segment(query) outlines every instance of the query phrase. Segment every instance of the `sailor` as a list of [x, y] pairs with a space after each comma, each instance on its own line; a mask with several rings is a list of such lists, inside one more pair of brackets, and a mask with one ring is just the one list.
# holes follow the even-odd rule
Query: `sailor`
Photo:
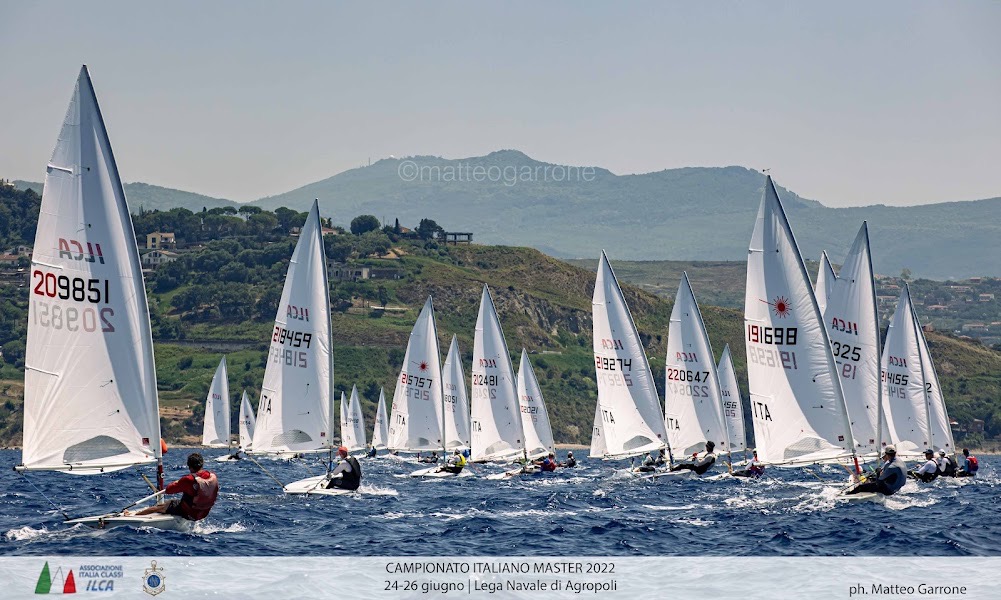
[[186, 460], [190, 473], [167, 485], [165, 490], [166, 494], [182, 494], [181, 499], [175, 499], [149, 507], [135, 514], [142, 515], [158, 513], [179, 516], [192, 521], [197, 521], [207, 517], [217, 498], [219, 490], [219, 483], [215, 474], [203, 469], [204, 461], [203, 457], [197, 453], [191, 453]]
[[704, 456], [701, 460], [697, 460], [697, 455], [692, 457], [694, 462], [679, 463], [670, 469], [672, 472], [685, 469], [691, 470], [700, 475], [708, 471], [715, 463], [716, 457], [713, 452], [715, 445], [713, 441], [708, 441], [705, 445], [706, 452]]
[[747, 468], [741, 470], [733, 471], [732, 475], [736, 477], [741, 477], [758, 478], [764, 473], [765, 467], [758, 458], [757, 452], [755, 449], [752, 453], [752, 458], [748, 463]]
[[448, 458], [444, 466], [440, 467], [440, 471], [443, 471], [456, 474], [460, 473], [467, 464], [466, 458], [465, 458], [460, 450], [456, 449], [453, 455]]
[[934, 459], [934, 452], [931, 448], [924, 451], [926, 462], [916, 471], [908, 471], [908, 476], [922, 481], [926, 483], [933, 481], [938, 476], [938, 467], [937, 463]]
[[372, 445], [366, 455], [369, 458], [375, 458], [377, 455], [377, 451], [375, 447], [373, 446]]
[[877, 476], [876, 480], [859, 484], [845, 493], [849, 495], [865, 492], [873, 492], [888, 496], [894, 494], [905, 484], [907, 476], [905, 463], [896, 456], [896, 448], [889, 444], [884, 450], [883, 456], [884, 462], [881, 467], [876, 470]]
[[640, 472], [650, 472], [655, 471], [657, 467], [662, 467], [667, 463], [666, 456], [666, 450], [661, 448], [656, 458], [652, 453], [647, 456], [641, 466], [635, 469]]
[[541, 471], [548, 472], [556, 471], [557, 465], [554, 452], [550, 452], [547, 456], [540, 460], [534, 461], [534, 464], [539, 466]]
[[968, 448], [964, 448], [963, 450], [964, 460], [965, 458], [964, 465], [957, 473], [956, 477], [975, 477], [979, 468], [978, 460], [975, 456], [971, 455]]
[[356, 458], [349, 455], [347, 447], [341, 445], [338, 450], [338, 455], [341, 460], [335, 469], [328, 475], [329, 481], [326, 487], [331, 490], [335, 488], [349, 490], [357, 490], [360, 484], [362, 474], [360, 466]]
[[438, 457], [437, 452], [433, 451], [430, 456], [426, 457], [422, 457], [418, 456], [418, 462], [425, 463], [438, 463]]
[[577, 466], [577, 462], [573, 455], [572, 451], [568, 451], [566, 461], [557, 465], [564, 468], [573, 468]]
[[954, 477], [958, 469], [958, 465], [953, 457], [947, 455], [946, 450], [939, 450], [939, 458], [937, 462], [938, 468], [938, 475], [945, 477]]

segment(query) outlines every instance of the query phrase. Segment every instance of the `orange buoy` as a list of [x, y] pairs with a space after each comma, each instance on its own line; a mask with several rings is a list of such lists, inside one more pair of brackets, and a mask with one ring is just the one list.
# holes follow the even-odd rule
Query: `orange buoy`
[[164, 439], [162, 438], [160, 439], [161, 449], [161, 454], [166, 454], [168, 451], [168, 447]]

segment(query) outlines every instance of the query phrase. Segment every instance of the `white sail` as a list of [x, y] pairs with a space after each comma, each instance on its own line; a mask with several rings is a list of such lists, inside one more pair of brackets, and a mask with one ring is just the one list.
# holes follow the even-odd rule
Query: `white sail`
[[523, 347], [517, 376], [519, 404], [525, 441], [524, 445], [526, 457], [532, 459], [545, 456], [555, 451], [555, 446], [549, 418], [542, 392], [527, 353]]
[[360, 398], [357, 391], [357, 387], [353, 386], [346, 416], [346, 428], [344, 429], [346, 441], [342, 441], [342, 444], [347, 446], [349, 451], [353, 451], [365, 449], [367, 445], [363, 414]]
[[160, 457], [160, 429], [155, 368], [146, 295], [132, 223], [115, 160], [86, 65], [80, 74], [46, 173], [31, 265], [26, 353], [22, 467], [26, 469], [64, 470], [77, 474], [111, 471], [137, 464], [156, 462]]
[[330, 447], [333, 440], [332, 412], [333, 390], [333, 373], [328, 284], [318, 205], [315, 200], [291, 258], [272, 333], [267, 365], [263, 382], [253, 445], [254, 453], [308, 452]]
[[384, 449], [388, 447], [389, 439], [389, 435], [388, 418], [384, 390], [380, 389], [380, 396], [375, 421], [372, 440], [372, 446], [376, 449]]
[[471, 460], [478, 462], [509, 459], [522, 455], [524, 440], [520, 415], [516, 382], [506, 341], [488, 289], [484, 284], [475, 332], [473, 361], [471, 370], [472, 386], [471, 413]]
[[747, 450], [743, 408], [740, 393], [729, 345], [725, 345], [717, 370], [720, 384], [720, 391], [724, 413], [727, 424], [728, 445], [731, 452], [742, 452]]
[[929, 438], [930, 447], [934, 450], [944, 450], [949, 454], [955, 454], [956, 449], [942, 390], [924, 333], [916, 314], [913, 314], [923, 379], [924, 398], [926, 402], [930, 429]]
[[815, 290], [818, 305], [822, 315], [825, 314], [827, 304], [830, 297], [833, 286], [838, 277], [833, 268], [826, 251], [822, 251]]
[[[837, 277], [830, 283], [825, 321], [847, 406], [857, 453], [861, 455], [873, 455], [876, 459], [880, 453], [881, 399], [882, 394], [879, 325], [867, 225], [864, 221]], [[818, 284], [818, 302], [820, 297]]]
[[[591, 456], [605, 458], [625, 458], [664, 448], [667, 438], [661, 406], [645, 351], [619, 285], [603, 250], [598, 268], [592, 303], [593, 325], [593, 345], [598, 393], [598, 405], [591, 449], [602, 449], [601, 454]], [[599, 432], [604, 436], [603, 443], [595, 443], [594, 436]]]
[[203, 446], [219, 448], [228, 448], [231, 428], [230, 423], [229, 388], [226, 360], [224, 355], [215, 372], [207, 395], [204, 418], [202, 442]]
[[429, 296], [412, 330], [392, 403], [392, 412], [389, 428], [389, 448], [394, 451], [401, 450], [412, 451], [441, 450], [443, 446], [441, 429], [442, 391], [439, 347], [432, 300]]
[[339, 404], [339, 419], [338, 423], [340, 434], [340, 444], [347, 447], [348, 439], [351, 433], [349, 430], [348, 419], [348, 404], [345, 393], [341, 392]]
[[756, 448], [761, 461], [774, 464], [797, 464], [846, 458], [853, 455], [853, 445], [846, 407], [829, 340], [807, 272], [782, 206], [769, 175], [766, 183], [749, 248], [745, 297], [745, 329], [748, 375]]
[[593, 458], [603, 458], [608, 454], [605, 442], [604, 425], [602, 414], [600, 401], [596, 405], [589, 456]]
[[239, 427], [239, 440], [240, 446], [243, 450], [248, 451], [252, 449], [253, 443], [253, 438], [256, 422], [256, 418], [251, 405], [246, 391], [242, 393]]
[[890, 442], [896, 446], [898, 456], [904, 458], [921, 456], [925, 449], [931, 448], [928, 407], [924, 391], [924, 378], [918, 334], [908, 287], [905, 283], [888, 329], [881, 359], [882, 363], [883, 402]]
[[445, 431], [446, 449], [461, 449], [470, 448], [470, 440], [469, 405], [465, 385], [465, 380], [462, 365], [462, 358], [459, 349], [456, 336], [453, 335], [449, 350], [442, 371], [444, 386]]
[[675, 454], [682, 456], [704, 451], [706, 442], [713, 441], [717, 452], [729, 452], [729, 444], [722, 408], [722, 401], [715, 359], [704, 323], [686, 273], [684, 273], [677, 292], [671, 316], [665, 365], [665, 423], [670, 447]]

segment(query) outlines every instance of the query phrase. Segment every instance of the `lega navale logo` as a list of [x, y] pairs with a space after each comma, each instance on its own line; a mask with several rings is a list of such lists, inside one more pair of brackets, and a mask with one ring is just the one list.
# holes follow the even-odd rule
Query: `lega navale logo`
[[164, 569], [161, 567], [157, 567], [157, 561], [151, 561], [151, 567], [145, 570], [143, 577], [143, 590], [151, 596], [155, 596], [165, 591], [165, 582]]

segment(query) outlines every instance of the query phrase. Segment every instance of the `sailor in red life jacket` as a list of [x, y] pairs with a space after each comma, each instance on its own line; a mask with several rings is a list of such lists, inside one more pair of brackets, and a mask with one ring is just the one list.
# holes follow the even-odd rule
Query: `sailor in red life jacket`
[[963, 454], [965, 458], [965, 462], [964, 466], [960, 468], [956, 475], [958, 477], [975, 477], [979, 468], [978, 460], [975, 456], [971, 455], [968, 448], [963, 448]]
[[216, 474], [203, 469], [204, 459], [199, 453], [191, 453], [186, 460], [190, 473], [171, 483], [166, 486], [165, 493], [170, 494], [182, 493], [182, 497], [158, 504], [135, 513], [141, 515], [160, 513], [184, 517], [189, 520], [198, 521], [207, 517], [218, 496], [219, 486]]
[[540, 467], [542, 471], [547, 472], [551, 472], [556, 470], [557, 465], [555, 457], [555, 454], [551, 452], [548, 456], [540, 460], [533, 461], [534, 463]]

